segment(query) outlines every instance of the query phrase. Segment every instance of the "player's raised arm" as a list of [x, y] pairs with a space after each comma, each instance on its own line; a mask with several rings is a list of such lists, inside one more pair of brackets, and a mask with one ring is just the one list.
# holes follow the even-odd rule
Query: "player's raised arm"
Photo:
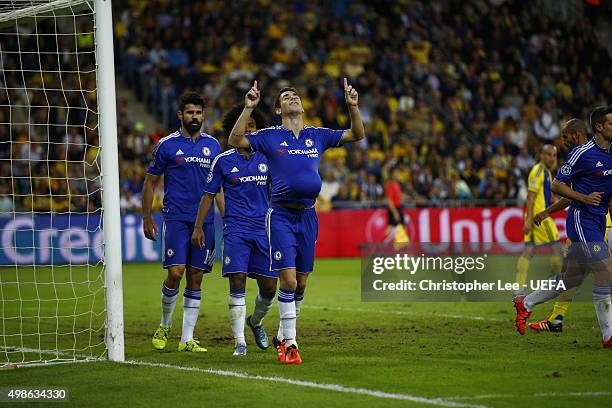
[[156, 241], [157, 235], [157, 227], [151, 215], [153, 198], [155, 187], [158, 183], [161, 177], [161, 176], [154, 175], [147, 173], [145, 177], [142, 195], [143, 228], [143, 231], [146, 238]]
[[358, 93], [352, 86], [348, 84], [348, 80], [344, 77], [344, 87], [345, 99], [349, 110], [349, 114], [351, 121], [351, 128], [343, 132], [342, 139], [342, 143], [359, 141], [365, 137], [365, 131], [358, 105]]
[[245, 106], [241, 114], [238, 118], [233, 127], [228, 139], [228, 144], [233, 147], [249, 149], [250, 147], [250, 142], [245, 136], [245, 130], [251, 114], [256, 107], [260, 100], [260, 92], [257, 87], [257, 81], [255, 81], [252, 87], [245, 96]]

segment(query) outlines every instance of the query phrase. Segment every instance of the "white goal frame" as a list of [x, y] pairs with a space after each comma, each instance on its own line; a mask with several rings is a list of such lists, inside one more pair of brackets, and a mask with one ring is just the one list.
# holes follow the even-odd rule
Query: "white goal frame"
[[117, 131], [113, 36], [112, 7], [111, 0], [95, 0], [94, 12], [95, 24], [96, 75], [97, 79], [99, 119], [99, 130], [101, 150], [101, 161], [103, 196], [102, 194], [104, 235], [105, 286], [107, 315], [106, 345], [108, 352], [108, 358], [113, 361], [125, 361], [124, 345], [123, 293], [122, 284], [122, 257], [118, 153], [117, 142]]
[[[117, 126], [113, 39], [112, 0], [13, 0], [0, 7], [0, 26], [10, 21], [27, 18], [39, 14], [52, 12], [56, 14], [69, 13], [84, 7], [93, 8], [96, 67], [97, 100], [99, 116], [98, 121], [101, 158], [102, 198], [105, 276], [104, 281], [106, 314], [105, 321], [105, 340], [108, 360], [120, 362], [125, 361], [124, 346], [123, 296], [122, 281], [122, 255], [119, 176], [117, 138]], [[49, 362], [34, 365], [53, 364], [53, 360]]]

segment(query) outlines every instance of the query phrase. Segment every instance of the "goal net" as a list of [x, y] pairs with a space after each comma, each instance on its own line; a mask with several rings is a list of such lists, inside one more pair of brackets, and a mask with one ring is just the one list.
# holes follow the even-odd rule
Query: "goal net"
[[30, 365], [102, 359], [106, 356], [107, 317], [103, 221], [103, 200], [99, 102], [96, 53], [96, 17], [94, 1], [54, 0], [12, 0], [0, 3], [0, 366]]

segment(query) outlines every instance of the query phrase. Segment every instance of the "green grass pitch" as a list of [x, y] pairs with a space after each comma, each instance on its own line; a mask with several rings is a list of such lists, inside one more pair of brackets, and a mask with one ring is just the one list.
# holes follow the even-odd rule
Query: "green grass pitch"
[[[570, 309], [563, 334], [532, 333], [519, 337], [513, 326], [514, 312], [511, 302], [468, 303], [363, 303], [360, 299], [360, 259], [317, 260], [316, 272], [311, 276], [298, 325], [300, 349], [304, 364], [300, 366], [284, 366], [277, 362], [274, 350], [261, 351], [255, 346], [250, 330], [245, 328], [250, 350], [245, 358], [232, 357], [233, 345], [227, 315], [227, 282], [219, 276], [219, 265], [204, 279], [202, 307], [195, 334], [210, 352], [196, 355], [177, 353], [182, 314], [182, 299], [178, 301], [168, 349], [160, 353], [151, 347], [151, 337], [160, 319], [160, 287], [165, 274], [159, 264], [129, 264], [124, 266], [124, 297], [126, 360], [138, 361], [141, 365], [125, 365], [106, 361], [82, 364], [68, 364], [0, 370], [0, 387], [69, 387], [70, 402], [44, 405], [63, 407], [156, 406], [204, 407], [259, 407], [282, 406], [336, 407], [476, 406], [499, 407], [536, 406], [541, 407], [612, 406], [612, 351], [602, 349], [599, 331], [592, 306], [589, 302], [576, 302]], [[28, 342], [27, 347], [52, 348], [56, 342], [79, 345], [97, 342], [88, 333], [53, 335], [57, 324], [52, 314], [32, 322], [9, 318], [37, 307], [34, 290], [19, 287], [22, 302], [12, 301], [16, 288], [7, 283], [13, 279], [11, 269], [2, 269], [0, 346], [16, 346], [14, 333], [20, 323], [25, 329], [33, 325], [51, 334]], [[66, 303], [56, 305], [57, 310], [82, 312], [80, 319], [92, 319], [87, 310], [101, 307], [102, 296], [86, 285], [53, 289], [40, 285], [40, 290], [59, 290]], [[277, 329], [278, 313], [276, 305], [264, 322], [270, 335]], [[247, 314], [252, 310], [257, 284], [249, 280], [247, 290]], [[534, 314], [532, 320], [546, 317], [552, 305], [541, 305]], [[43, 284], [47, 270], [39, 269], [38, 281]], [[80, 300], [70, 302], [71, 294], [77, 293]], [[167, 366], [146, 366], [141, 363], [162, 364]]]

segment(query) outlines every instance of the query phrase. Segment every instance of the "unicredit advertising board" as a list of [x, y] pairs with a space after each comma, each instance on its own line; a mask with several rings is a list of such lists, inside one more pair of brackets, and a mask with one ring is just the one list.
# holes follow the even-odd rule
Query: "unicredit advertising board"
[[[523, 246], [523, 209], [516, 207], [482, 207], [478, 208], [443, 208], [409, 209], [405, 210], [406, 229], [412, 242], [450, 243], [460, 242], [483, 242], [500, 243], [498, 247], [509, 253], [520, 252]], [[351, 257], [360, 256], [360, 244], [383, 242], [387, 235], [387, 209], [376, 210], [340, 210], [319, 214], [319, 232], [317, 244], [317, 257]], [[558, 228], [562, 241], [566, 238], [564, 212], [557, 212], [553, 218]]]
[[[0, 265], [33, 264], [81, 264], [98, 262], [102, 258], [103, 248], [102, 226], [99, 214], [85, 215], [50, 215], [0, 217]], [[523, 209], [514, 207], [504, 208], [409, 209], [405, 211], [409, 236], [413, 242], [492, 242], [501, 244], [509, 252], [520, 251], [523, 234]], [[360, 257], [360, 244], [385, 241], [387, 226], [386, 209], [371, 210], [339, 210], [319, 214], [319, 232], [317, 246], [317, 257]], [[128, 214], [122, 216], [122, 245], [124, 262], [136, 262], [159, 261], [161, 257], [161, 237], [156, 241], [147, 240], [142, 233], [142, 219], [140, 215]], [[559, 212], [555, 218], [561, 237], [565, 238], [565, 215]], [[217, 229], [217, 256], [220, 256], [220, 245], [221, 231]], [[161, 217], [155, 214], [155, 219], [161, 229]], [[215, 224], [220, 227], [219, 219]]]

